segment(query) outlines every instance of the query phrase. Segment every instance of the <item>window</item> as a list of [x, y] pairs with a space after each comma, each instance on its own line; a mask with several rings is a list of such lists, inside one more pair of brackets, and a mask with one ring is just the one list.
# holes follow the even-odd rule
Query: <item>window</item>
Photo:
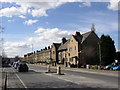
[[76, 47], [75, 45], [75, 49], [76, 51]]
[[73, 58], [70, 58], [70, 62], [73, 62]]
[[53, 51], [53, 55], [55, 52], [56, 51]]
[[70, 46], [69, 51], [72, 51], [72, 48]]

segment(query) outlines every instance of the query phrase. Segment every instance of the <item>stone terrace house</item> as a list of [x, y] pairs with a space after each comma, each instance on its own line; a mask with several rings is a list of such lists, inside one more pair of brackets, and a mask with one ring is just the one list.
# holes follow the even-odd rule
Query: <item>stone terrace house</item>
[[34, 52], [30, 52], [32, 53], [29, 53], [25, 55], [24, 56], [23, 62], [24, 61], [28, 63], [34, 63]]
[[61, 44], [59, 43], [53, 43], [51, 46], [51, 55], [52, 65], [56, 66], [57, 63], [58, 65], [58, 51], [57, 51], [59, 47]]
[[64, 36], [62, 39], [62, 42], [59, 48], [58, 49], [58, 60], [59, 64], [64, 64], [66, 68], [67, 66], [68, 62], [67, 64], [68, 58], [67, 54], [68, 55], [67, 49], [68, 51], [68, 45], [70, 40], [66, 40], [66, 38]]
[[42, 48], [41, 51], [37, 51], [35, 54], [35, 58], [34, 56], [36, 63], [48, 63], [50, 61], [51, 57], [51, 49], [48, 45], [48, 49], [46, 46], [43, 50]]
[[92, 25], [91, 31], [88, 32], [83, 34], [80, 34], [80, 32], [76, 32], [76, 34], [71, 36], [70, 39], [66, 40], [65, 38], [62, 39], [62, 43], [60, 47], [58, 48], [59, 56], [59, 61], [60, 63], [65, 65], [66, 66], [77, 66], [79, 67], [83, 65], [83, 66], [87, 64], [93, 64], [91, 65], [98, 64], [99, 64], [99, 60], [97, 54], [97, 47], [99, 40], [99, 38], [94, 31], [95, 30], [93, 26]]
[[38, 49], [35, 53], [35, 51], [31, 53], [29, 53], [25, 55], [24, 56], [24, 61], [28, 63], [48, 63], [50, 61], [51, 57], [51, 49], [49, 45], [48, 48], [46, 46], [43, 50], [42, 48], [41, 51], [38, 51]]
[[28, 63], [28, 58], [27, 54], [25, 54], [23, 60], [23, 61]]

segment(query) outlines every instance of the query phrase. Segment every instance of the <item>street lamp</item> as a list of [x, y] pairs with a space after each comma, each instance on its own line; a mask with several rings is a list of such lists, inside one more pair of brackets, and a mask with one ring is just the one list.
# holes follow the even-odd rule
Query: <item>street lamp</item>
[[101, 47], [100, 42], [98, 43], [99, 47], [99, 53], [100, 65], [100, 70], [101, 68]]
[[[81, 55], [82, 51], [79, 51], [78, 53], [80, 57], [79, 57], [81, 60]], [[80, 62], [77, 58], [77, 66], [79, 69], [79, 64]]]

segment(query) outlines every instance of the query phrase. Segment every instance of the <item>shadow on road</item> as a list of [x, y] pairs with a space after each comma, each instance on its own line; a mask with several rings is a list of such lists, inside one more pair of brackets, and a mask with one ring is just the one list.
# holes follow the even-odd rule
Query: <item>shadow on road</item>
[[24, 88], [14, 88], [16, 89], [10, 88], [6, 88], [9, 90], [118, 90], [120, 89], [112, 88], [113, 89], [107, 88], [26, 88], [28, 89]]
[[28, 72], [18, 72], [18, 71], [15, 73], [20, 74], [42, 74], [44, 72], [37, 72], [33, 70], [29, 70]]

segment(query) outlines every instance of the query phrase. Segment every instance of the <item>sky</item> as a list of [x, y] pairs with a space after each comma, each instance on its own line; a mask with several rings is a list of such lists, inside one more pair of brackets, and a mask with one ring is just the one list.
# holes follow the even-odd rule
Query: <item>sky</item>
[[66, 37], [68, 40], [73, 33], [74, 35], [76, 31], [80, 32], [82, 34], [91, 30], [91, 27], [93, 23], [95, 26], [95, 30], [96, 34], [100, 37], [103, 34], [112, 36], [111, 37], [115, 43], [116, 50], [118, 50], [118, 4], [118, 0], [107, 0], [107, 2], [102, 2], [99, 0], [99, 2], [87, 2], [89, 1], [84, 2], [81, 0], [57, 0], [57, 2], [54, 1], [56, 0], [47, 0], [43, 2], [38, 0], [36, 2], [34, 1], [29, 0], [25, 2], [20, 1], [16, 2], [13, 0], [0, 0], [1, 4], [0, 13], [1, 22], [0, 23], [3, 28], [4, 26], [3, 38], [4, 36], [4, 50], [5, 54], [9, 57], [22, 56], [27, 53], [30, 52], [42, 49], [49, 46], [54, 42], [55, 43], [60, 43], [62, 37]]

